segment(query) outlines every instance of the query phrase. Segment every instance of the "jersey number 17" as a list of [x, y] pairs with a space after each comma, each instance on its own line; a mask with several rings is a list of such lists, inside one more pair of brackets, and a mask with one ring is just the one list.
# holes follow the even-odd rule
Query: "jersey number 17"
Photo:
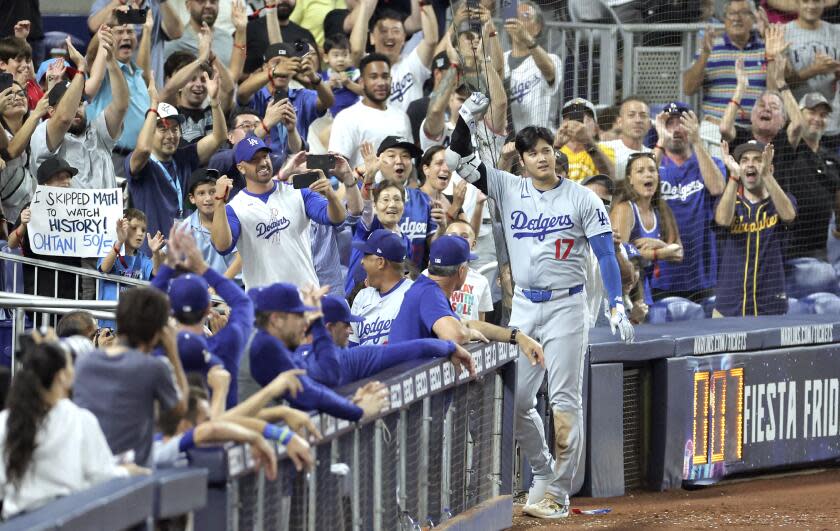
[[555, 243], [555, 258], [559, 260], [566, 260], [572, 249], [574, 245], [575, 241], [574, 239], [558, 239]]

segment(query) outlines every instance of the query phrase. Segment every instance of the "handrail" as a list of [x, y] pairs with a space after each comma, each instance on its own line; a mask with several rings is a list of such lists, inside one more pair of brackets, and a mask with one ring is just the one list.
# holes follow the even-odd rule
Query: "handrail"
[[620, 26], [623, 30], [631, 32], [686, 32], [701, 31], [708, 28], [717, 29], [724, 29], [724, 24], [688, 23], [658, 24], [615, 24], [592, 22], [547, 21], [543, 25], [550, 28], [566, 29], [610, 30]]
[[36, 266], [63, 272], [72, 273], [92, 278], [112, 281], [120, 284], [138, 286], [147, 286], [150, 282], [122, 276], [102, 273], [96, 270], [56, 263], [51, 261], [31, 258], [4, 252], [0, 252], [0, 260], [7, 260], [24, 264]]

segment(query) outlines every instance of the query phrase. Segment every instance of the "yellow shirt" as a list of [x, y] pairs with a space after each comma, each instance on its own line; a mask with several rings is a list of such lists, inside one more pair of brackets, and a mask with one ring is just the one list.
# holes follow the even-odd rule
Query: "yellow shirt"
[[324, 21], [328, 13], [336, 9], [347, 9], [345, 0], [307, 0], [305, 1], [298, 1], [296, 6], [290, 17], [291, 21], [310, 31], [319, 46], [323, 46], [324, 38]]
[[[590, 154], [584, 150], [576, 152], [572, 152], [568, 146], [564, 145], [560, 150], [568, 157], [569, 167], [567, 178], [576, 182], [579, 182], [588, 177], [599, 173]], [[606, 146], [600, 146], [598, 147], [614, 166], [615, 163], [615, 154], [613, 148]]]

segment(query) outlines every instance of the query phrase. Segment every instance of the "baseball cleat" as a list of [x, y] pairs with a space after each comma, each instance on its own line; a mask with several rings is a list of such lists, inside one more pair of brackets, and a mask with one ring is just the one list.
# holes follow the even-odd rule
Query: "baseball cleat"
[[541, 501], [535, 504], [531, 504], [523, 506], [523, 513], [533, 517], [544, 519], [558, 519], [568, 517], [570, 512], [568, 497], [566, 497], [564, 503], [560, 503], [553, 495], [546, 493]]

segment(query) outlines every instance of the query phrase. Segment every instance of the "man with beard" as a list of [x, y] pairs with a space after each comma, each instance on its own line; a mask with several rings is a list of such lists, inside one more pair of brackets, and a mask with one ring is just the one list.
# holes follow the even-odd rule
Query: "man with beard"
[[388, 104], [391, 91], [391, 63], [389, 58], [379, 53], [372, 53], [361, 59], [359, 67], [364, 96], [360, 101], [341, 112], [335, 119], [330, 137], [329, 151], [343, 154], [354, 167], [362, 164], [363, 160], [360, 150], [362, 143], [367, 142], [378, 147], [387, 136], [411, 138], [411, 126], [407, 115], [402, 109]]
[[186, 6], [190, 15], [190, 21], [185, 24], [182, 36], [176, 40], [171, 40], [166, 43], [164, 49], [164, 57], [168, 57], [178, 51], [186, 51], [198, 56], [202, 30], [205, 25], [209, 28], [212, 38], [212, 51], [221, 61], [225, 65], [230, 65], [234, 41], [232, 33], [214, 29], [214, 24], [219, 12], [219, 0], [186, 0]]
[[82, 97], [85, 81], [86, 61], [68, 40], [69, 54], [78, 71], [70, 82], [59, 83], [49, 93], [48, 119], [37, 126], [30, 140], [30, 168], [38, 168], [48, 157], [59, 156], [79, 171], [73, 178], [73, 187], [89, 189], [116, 187], [114, 166], [111, 157], [111, 151], [122, 130], [122, 124], [128, 105], [128, 88], [114, 57], [112, 40], [106, 35], [100, 42], [100, 52], [108, 55], [107, 68], [116, 81], [111, 88], [115, 96], [103, 111], [90, 121], [86, 120], [85, 107]]
[[719, 227], [722, 241], [721, 270], [726, 272], [717, 284], [715, 309], [717, 316], [742, 316], [779, 315], [787, 313], [787, 303], [782, 252], [786, 233], [797, 214], [794, 199], [782, 190], [773, 175], [773, 146], [752, 140], [737, 147], [733, 156], [729, 155], [728, 146], [723, 146], [724, 161], [731, 175], [715, 210], [715, 221]]
[[[290, 282], [298, 286], [319, 285], [313, 261], [310, 237], [310, 219], [324, 225], [340, 225], [346, 218], [346, 208], [321, 170], [316, 170], [321, 177], [308, 187], [300, 190], [274, 180], [269, 147], [258, 137], [249, 135], [234, 147], [237, 169], [245, 176], [246, 187], [226, 205], [219, 200], [214, 214], [211, 236], [214, 247], [223, 255], [229, 254], [235, 246], [243, 257], [243, 281], [246, 288], [263, 287], [275, 282]], [[225, 199], [233, 182], [226, 175], [216, 181], [217, 196]]]
[[[403, 14], [389, 9], [383, 9], [378, 15], [369, 37], [376, 53], [382, 54], [389, 59], [391, 66], [391, 90], [389, 104], [406, 112], [410, 102], [423, 97], [423, 85], [431, 74], [430, 68], [438, 38], [438, 28], [434, 8], [429, 4], [421, 4], [421, 19], [423, 39], [409, 54], [402, 58], [402, 53], [406, 39]], [[377, 4], [377, 0], [361, 0], [356, 20], [350, 38], [351, 52], [354, 62], [360, 59], [366, 48], [370, 21]]]
[[305, 42], [318, 47], [312, 33], [289, 19], [296, 6], [297, 0], [277, 0], [273, 8], [265, 7], [261, 13], [262, 17], [249, 18], [247, 29], [247, 43], [245, 67], [245, 72], [249, 73], [261, 68], [263, 64], [263, 58], [270, 44], [266, 17], [276, 17], [279, 23], [282, 42], [286, 43]]
[[659, 140], [653, 151], [660, 163], [659, 171], [661, 192], [675, 216], [684, 250], [684, 257], [681, 263], [662, 261], [657, 262], [660, 274], [654, 278], [652, 285], [654, 298], [658, 300], [670, 296], [684, 297], [697, 302], [712, 295], [717, 278], [717, 252], [714, 232], [710, 229], [714, 211], [713, 198], [719, 196], [724, 191], [723, 166], [721, 161], [710, 156], [699, 136], [699, 125], [696, 115], [682, 103], [672, 102], [657, 116], [656, 127]]
[[783, 189], [795, 197], [800, 213], [791, 230], [785, 250], [786, 260], [798, 257], [814, 257], [826, 262], [826, 229], [830, 222], [832, 212], [835, 212], [834, 238], [840, 237], [840, 161], [832, 151], [821, 144], [827, 127], [828, 118], [832, 111], [831, 106], [820, 92], [812, 92], [804, 96], [799, 102], [804, 122], [801, 141], [792, 152], [790, 164], [785, 165], [778, 181]]
[[186, 217], [184, 191], [188, 178], [196, 168], [207, 163], [212, 155], [226, 139], [227, 131], [224, 115], [218, 100], [218, 83], [211, 83], [208, 88], [208, 94], [213, 114], [213, 133], [195, 142], [180, 148], [181, 128], [184, 118], [174, 107], [166, 103], [158, 103], [158, 95], [153, 81], [148, 88], [152, 106], [147, 112], [144, 125], [137, 140], [137, 147], [125, 160], [125, 167], [132, 206], [146, 213], [148, 221], [148, 230], [152, 235], [159, 231], [163, 234], [168, 234], [173, 222]]

